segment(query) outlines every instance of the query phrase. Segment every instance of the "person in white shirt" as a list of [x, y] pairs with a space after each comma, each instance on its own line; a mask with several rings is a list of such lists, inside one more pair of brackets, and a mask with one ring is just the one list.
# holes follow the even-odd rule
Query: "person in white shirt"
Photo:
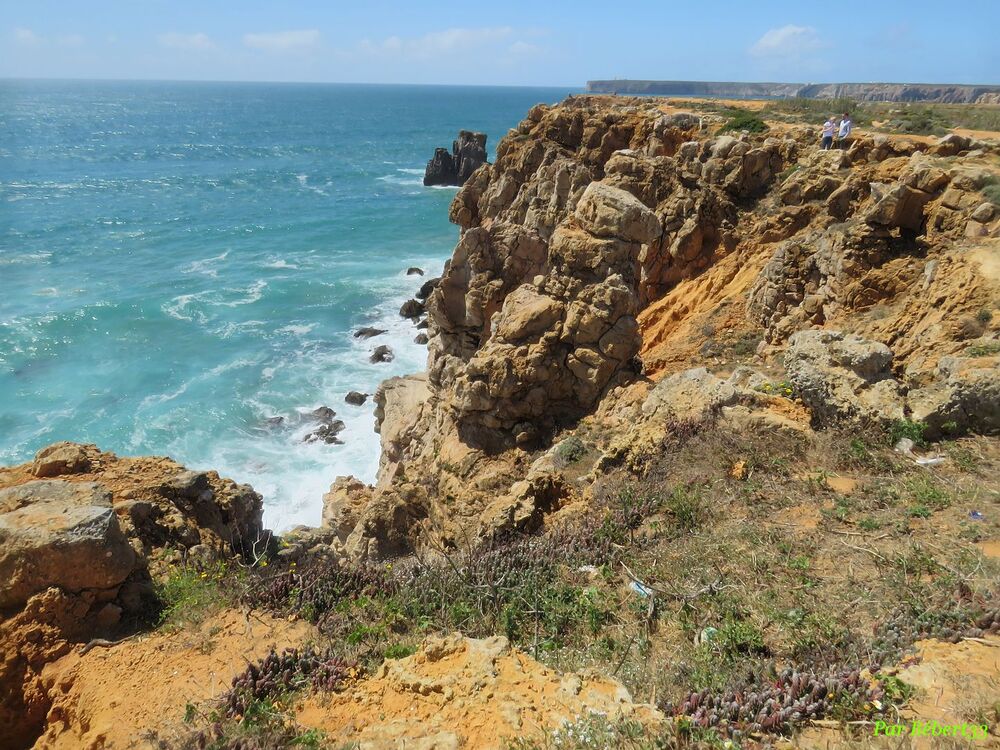
[[834, 122], [834, 117], [830, 116], [824, 124], [822, 129], [821, 150], [829, 150], [832, 145], [836, 126]]
[[848, 146], [850, 136], [853, 124], [848, 113], [844, 113], [839, 124], [838, 136], [838, 140], [837, 144], [839, 148], [846, 149]]

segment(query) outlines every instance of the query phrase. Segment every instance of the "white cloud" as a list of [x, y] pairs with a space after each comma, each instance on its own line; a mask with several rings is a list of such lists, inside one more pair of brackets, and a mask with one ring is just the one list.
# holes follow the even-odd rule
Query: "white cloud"
[[314, 28], [306, 30], [296, 30], [262, 33], [248, 33], [243, 36], [243, 44], [250, 48], [273, 52], [302, 51], [316, 46], [320, 39], [320, 32]]
[[[396, 57], [411, 60], [426, 60], [443, 57], [469, 50], [492, 46], [510, 39], [515, 35], [514, 29], [507, 27], [483, 27], [479, 28], [454, 28], [428, 33], [419, 37], [402, 38], [397, 36], [391, 36], [377, 43], [365, 38], [357, 46], [356, 51], [369, 56]], [[512, 52], [524, 52], [529, 45], [522, 42], [515, 41], [510, 48]]]
[[53, 36], [42, 36], [29, 29], [23, 28], [16, 28], [13, 33], [13, 37], [16, 44], [27, 47], [42, 46], [53, 46], [72, 48], [81, 47], [85, 42], [84, 37], [78, 34], [72, 34]]
[[787, 60], [800, 58], [809, 53], [822, 48], [824, 44], [815, 28], [789, 24], [768, 31], [755, 42], [749, 49], [750, 54], [755, 57]]
[[21, 28], [14, 29], [13, 35], [16, 42], [23, 45], [36, 45], [41, 41], [39, 36], [29, 29]]
[[207, 34], [201, 32], [188, 34], [170, 32], [161, 34], [157, 38], [158, 43], [164, 48], [187, 51], [207, 51], [215, 48], [215, 44]]

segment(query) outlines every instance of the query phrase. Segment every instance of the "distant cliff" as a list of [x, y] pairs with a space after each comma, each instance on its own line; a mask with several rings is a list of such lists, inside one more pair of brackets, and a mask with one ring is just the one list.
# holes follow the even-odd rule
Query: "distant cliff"
[[588, 80], [587, 90], [593, 93], [750, 98], [778, 98], [801, 97], [823, 99], [848, 98], [860, 101], [997, 104], [1000, 99], [1000, 86], [982, 85], [869, 83], [846, 83], [812, 84], [764, 82], [717, 82], [634, 80]]

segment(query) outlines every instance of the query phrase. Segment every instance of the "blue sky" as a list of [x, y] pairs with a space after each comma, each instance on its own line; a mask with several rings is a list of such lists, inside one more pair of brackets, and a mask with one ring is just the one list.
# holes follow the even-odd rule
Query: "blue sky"
[[701, 80], [872, 81], [1000, 83], [1000, 0], [970, 0], [960, 3], [882, 0], [827, 2], [813, 0], [738, 2], [661, 0], [657, 2], [517, 0], [500, 3], [440, 0], [420, 2], [289, 0], [282, 2], [199, 0], [32, 0], [28, 2], [0, 1], [0, 77], [43, 77], [546, 85], [582, 85], [587, 79], [616, 77]]

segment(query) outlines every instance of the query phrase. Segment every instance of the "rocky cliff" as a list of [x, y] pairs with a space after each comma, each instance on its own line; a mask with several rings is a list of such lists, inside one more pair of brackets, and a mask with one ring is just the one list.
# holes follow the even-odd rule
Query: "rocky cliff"
[[[388, 381], [376, 396], [383, 444], [382, 469], [375, 488], [339, 481], [327, 497], [327, 514], [348, 554], [364, 558], [398, 554], [429, 538], [444, 544], [540, 525], [545, 517], [589, 491], [554, 467], [550, 447], [587, 418], [602, 419], [607, 434], [596, 446], [608, 456], [644, 430], [662, 431], [665, 414], [693, 418], [674, 401], [678, 387], [705, 410], [729, 407], [734, 419], [782, 420], [757, 388], [777, 371], [800, 391], [808, 428], [854, 420], [920, 419], [934, 435], [945, 429], [989, 431], [998, 429], [996, 267], [991, 255], [1000, 215], [980, 193], [997, 167], [995, 146], [952, 135], [935, 144], [884, 136], [856, 138], [848, 150], [819, 152], [810, 131], [786, 127], [763, 135], [714, 135], [701, 119], [682, 114], [665, 116], [650, 101], [577, 97], [555, 107], [537, 106], [498, 146], [497, 163], [479, 168], [456, 196], [449, 215], [462, 228], [459, 243], [427, 305], [430, 337], [427, 374]], [[666, 376], [719, 359], [720, 340], [757, 339], [758, 373], [748, 371], [724, 387], [725, 396], [708, 396], [723, 382], [706, 375], [681, 381]]]
[[1000, 86], [947, 84], [847, 83], [808, 84], [788, 83], [669, 81], [616, 79], [587, 81], [587, 91], [593, 93], [636, 95], [688, 96], [734, 98], [784, 98], [799, 97], [821, 99], [849, 98], [859, 101], [880, 102], [967, 103], [996, 104]]

